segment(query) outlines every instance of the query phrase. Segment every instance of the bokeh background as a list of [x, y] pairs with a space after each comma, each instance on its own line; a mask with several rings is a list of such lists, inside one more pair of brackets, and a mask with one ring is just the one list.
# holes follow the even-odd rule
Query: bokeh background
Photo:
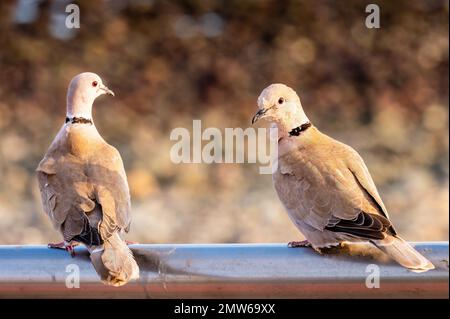
[[296, 89], [311, 121], [324, 132], [356, 148], [364, 157], [399, 232], [408, 240], [448, 240], [449, 163], [448, 142], [449, 1], [376, 1], [381, 9], [381, 29], [367, 29], [365, 7], [373, 1], [213, 1], [168, 1], [146, 0], [112, 1], [74, 1], [81, 9], [81, 29], [64, 28], [66, 1], [0, 1], [0, 244], [41, 243], [61, 240], [42, 210], [34, 170], [65, 119], [65, 90], [71, 78], [79, 72], [90, 71], [100, 74], [107, 85], [115, 91], [116, 98], [102, 97], [95, 102], [94, 113], [97, 127], [106, 140], [121, 151], [128, 175], [132, 196], [133, 222], [129, 239], [147, 243], [284, 242], [303, 238], [288, 219], [273, 189], [270, 175], [259, 175], [257, 164], [173, 164], [170, 160], [170, 131], [176, 127], [192, 128], [192, 119], [201, 119], [203, 127], [249, 127], [260, 91], [270, 83], [283, 82]]

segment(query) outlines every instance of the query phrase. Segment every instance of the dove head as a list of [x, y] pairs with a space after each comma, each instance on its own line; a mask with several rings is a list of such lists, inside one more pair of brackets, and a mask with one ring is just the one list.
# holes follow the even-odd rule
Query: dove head
[[69, 118], [76, 117], [80, 117], [88, 119], [92, 119], [92, 106], [95, 99], [99, 96], [105, 94], [114, 95], [114, 93], [104, 85], [100, 77], [94, 73], [87, 72], [76, 75], [70, 82], [67, 95], [67, 115]]
[[291, 88], [283, 84], [272, 84], [263, 90], [259, 97], [257, 102], [258, 106], [258, 112], [253, 116], [252, 123], [254, 123], [263, 118], [275, 124], [279, 130], [279, 134], [284, 134], [289, 132], [293, 129], [309, 122], [309, 120], [304, 112], [299, 98], [296, 92]]

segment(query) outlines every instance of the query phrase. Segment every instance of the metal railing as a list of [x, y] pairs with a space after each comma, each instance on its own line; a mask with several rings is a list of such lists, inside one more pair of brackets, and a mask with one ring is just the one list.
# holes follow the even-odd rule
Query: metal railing
[[194, 245], [135, 245], [131, 246], [141, 270], [139, 280], [118, 288], [106, 286], [100, 282], [90, 262], [87, 251], [83, 248], [76, 248], [76, 255], [73, 259], [65, 251], [49, 249], [44, 246], [0, 246], [0, 298], [15, 298], [449, 298], [448, 242], [414, 243], [415, 248], [434, 263], [437, 269], [423, 273], [414, 273], [385, 258], [373, 249], [367, 254], [367, 246], [351, 245], [344, 249], [331, 251], [321, 255], [308, 248], [289, 248], [284, 244], [228, 244]]

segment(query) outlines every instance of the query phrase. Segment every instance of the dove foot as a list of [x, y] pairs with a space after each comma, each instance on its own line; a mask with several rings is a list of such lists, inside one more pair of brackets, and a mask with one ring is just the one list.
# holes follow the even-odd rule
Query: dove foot
[[126, 245], [131, 245], [140, 244], [137, 242], [133, 241], [125, 240]]
[[292, 241], [288, 243], [288, 247], [290, 248], [307, 247], [311, 247], [311, 243], [307, 240], [302, 240], [304, 241]]
[[48, 248], [55, 249], [60, 249], [65, 250], [69, 253], [72, 258], [75, 257], [75, 252], [74, 247], [78, 245], [79, 244], [70, 244], [66, 242], [62, 242], [58, 243], [50, 243], [48, 244]]

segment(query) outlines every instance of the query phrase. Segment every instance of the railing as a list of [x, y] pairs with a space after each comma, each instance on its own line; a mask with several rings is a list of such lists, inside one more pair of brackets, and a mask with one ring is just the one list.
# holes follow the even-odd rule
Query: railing
[[230, 244], [196, 245], [137, 245], [131, 246], [141, 271], [139, 280], [119, 288], [106, 286], [99, 281], [85, 249], [76, 247], [76, 255], [73, 259], [65, 251], [49, 249], [44, 246], [0, 246], [0, 297], [7, 298], [156, 298], [449, 298], [448, 242], [416, 243], [415, 248], [432, 261], [437, 269], [423, 273], [414, 273], [385, 258], [370, 247], [370, 256], [363, 256], [361, 252], [367, 250], [368, 246], [351, 245], [347, 249], [336, 250], [321, 255], [308, 248], [287, 248], [285, 244]]

